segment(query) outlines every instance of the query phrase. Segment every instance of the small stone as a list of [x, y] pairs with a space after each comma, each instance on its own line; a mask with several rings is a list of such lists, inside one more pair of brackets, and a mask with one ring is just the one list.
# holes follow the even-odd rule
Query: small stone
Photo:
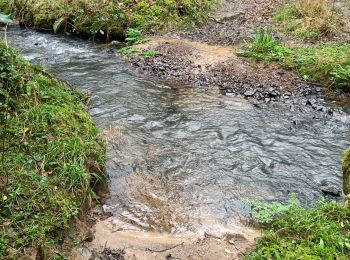
[[244, 92], [244, 96], [249, 97], [253, 96], [256, 92], [255, 90], [248, 90]]
[[91, 250], [85, 247], [81, 247], [79, 248], [78, 249], [79, 253], [85, 258], [88, 259], [91, 259], [89, 258], [93, 255], [92, 254]]
[[331, 183], [326, 180], [325, 180], [321, 182], [320, 190], [324, 193], [329, 195], [336, 196], [340, 196], [342, 193], [342, 191], [339, 186], [336, 185]]
[[316, 110], [319, 111], [323, 111], [324, 107], [322, 106], [316, 106]]
[[315, 99], [308, 99], [306, 103], [306, 105], [309, 105], [313, 107], [317, 104], [315, 103], [317, 103]]
[[271, 87], [272, 88], [269, 88], [268, 92], [270, 96], [275, 97], [279, 95], [279, 93], [275, 88]]

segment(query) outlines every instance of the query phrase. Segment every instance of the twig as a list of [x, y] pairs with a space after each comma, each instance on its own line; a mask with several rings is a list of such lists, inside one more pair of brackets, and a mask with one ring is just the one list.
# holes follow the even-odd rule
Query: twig
[[219, 20], [212, 16], [208, 16], [208, 18], [216, 22], [217, 23], [221, 24], [225, 24], [225, 23]]
[[180, 246], [184, 244], [184, 242], [182, 242], [182, 243], [171, 247], [160, 250], [155, 250], [148, 248], [146, 248], [146, 251], [155, 252], [159, 253], [167, 251], [175, 248]]

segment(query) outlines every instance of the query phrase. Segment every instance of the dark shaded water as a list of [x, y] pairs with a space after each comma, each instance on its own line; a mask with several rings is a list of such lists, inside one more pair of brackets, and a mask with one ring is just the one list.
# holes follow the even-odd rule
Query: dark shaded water
[[86, 42], [33, 32], [14, 29], [9, 32], [8, 37], [15, 47], [30, 61], [50, 67], [61, 78], [69, 81], [81, 91], [93, 93], [90, 113], [108, 140], [107, 169], [110, 179], [110, 198], [106, 207], [113, 211], [117, 219], [144, 229], [182, 233], [190, 231], [196, 233], [211, 232], [222, 233], [240, 226], [238, 216], [246, 209], [241, 198], [286, 201], [291, 192], [296, 192], [303, 204], [309, 204], [321, 197], [320, 183], [325, 180], [341, 188], [341, 177], [340, 164], [342, 152], [349, 145], [349, 119], [343, 114], [327, 120], [313, 120], [314, 114], [293, 113], [282, 107], [258, 108], [253, 106], [244, 99], [227, 97], [194, 89], [174, 86], [145, 79], [130, 72], [115, 54], [110, 54]]

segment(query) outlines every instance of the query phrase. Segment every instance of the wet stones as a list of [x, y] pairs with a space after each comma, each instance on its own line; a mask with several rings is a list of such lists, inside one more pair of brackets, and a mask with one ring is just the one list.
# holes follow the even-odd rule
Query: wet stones
[[250, 90], [245, 91], [244, 94], [245, 97], [250, 97], [254, 96], [254, 95], [256, 92], [256, 90], [248, 89]]
[[245, 65], [234, 59], [216, 64], [208, 63], [195, 63], [193, 60], [199, 55], [195, 47], [168, 42], [153, 49], [161, 54], [156, 57], [144, 59], [140, 56], [131, 57], [130, 60], [134, 66], [138, 70], [147, 75], [151, 75], [163, 80], [176, 81], [196, 87], [219, 90], [221, 94], [234, 97], [239, 96], [249, 99], [251, 104], [267, 104], [271, 105], [277, 102], [285, 104], [290, 113], [305, 112], [305, 111], [314, 113], [316, 118], [322, 118], [326, 116], [334, 116], [334, 111], [325, 105], [323, 92], [321, 87], [307, 83], [298, 77], [291, 74], [285, 71], [276, 69], [272, 70], [261, 68], [257, 70], [252, 70]]
[[274, 98], [280, 95], [279, 91], [274, 88], [275, 87], [270, 87], [268, 90], [268, 92], [269, 96]]
[[342, 195], [342, 189], [337, 185], [332, 183], [327, 180], [324, 180], [321, 182], [320, 189], [323, 193], [328, 195], [335, 196], [337, 197]]

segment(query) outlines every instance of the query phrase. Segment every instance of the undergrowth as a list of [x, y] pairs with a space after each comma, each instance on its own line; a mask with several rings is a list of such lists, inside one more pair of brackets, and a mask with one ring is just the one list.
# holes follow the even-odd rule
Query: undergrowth
[[81, 209], [94, 195], [91, 187], [103, 177], [104, 152], [105, 148], [101, 138], [88, 113], [84, 104], [85, 96], [71, 89], [40, 69], [30, 65], [25, 61], [14, 51], [3, 43], [0, 44], [0, 153], [0, 259], [19, 259], [26, 248], [36, 248], [44, 258], [54, 257], [60, 253], [54, 249], [62, 242], [61, 231], [70, 226], [71, 222]]
[[[46, 29], [53, 30], [57, 32], [73, 32], [79, 34], [108, 39], [124, 37], [128, 28], [136, 28], [141, 29], [147, 32], [151, 30], [162, 30], [170, 27], [185, 26], [204, 22], [207, 18], [208, 13], [219, 0], [168, 0], [164, 1], [158, 0], [142, 0], [138, 1], [128, 0], [119, 1], [107, 0], [103, 1], [97, 0], [58, 0], [54, 1], [48, 0], [14, 0], [15, 5], [16, 15], [20, 20], [28, 26], [34, 26], [40, 29]], [[7, 10], [6, 4], [7, 0], [0, 0], [0, 12]]]
[[271, 32], [263, 29], [258, 29], [257, 33], [251, 44], [246, 48], [247, 49], [238, 55], [253, 58], [259, 61], [270, 62], [277, 62], [286, 68], [298, 71], [299, 73], [305, 80], [315, 82], [334, 87], [343, 91], [350, 91], [350, 43], [331, 43], [320, 45], [316, 45], [301, 47], [289, 47], [278, 42], [273, 36]]
[[340, 13], [334, 7], [334, 1], [324, 0], [292, 0], [291, 2], [277, 11], [273, 18], [283, 29], [286, 34], [299, 38], [310, 40], [317, 40], [323, 37], [331, 37], [336, 35], [341, 31], [343, 24]]
[[252, 204], [253, 209], [253, 215], [259, 222], [264, 224], [265, 230], [264, 236], [259, 240], [255, 249], [246, 259], [275, 259], [279, 260], [290, 259], [350, 259], [350, 210], [344, 206], [333, 202], [328, 202], [322, 200], [316, 204], [313, 208], [303, 209], [295, 198], [291, 198], [290, 202], [287, 204], [274, 203], [272, 207], [271, 204], [256, 202]]
[[[344, 154], [344, 158], [342, 163], [343, 177], [343, 181], [344, 193], [348, 195], [349, 197], [350, 193], [350, 148], [346, 150]], [[350, 197], [348, 198], [349, 200], [350, 198]]]

